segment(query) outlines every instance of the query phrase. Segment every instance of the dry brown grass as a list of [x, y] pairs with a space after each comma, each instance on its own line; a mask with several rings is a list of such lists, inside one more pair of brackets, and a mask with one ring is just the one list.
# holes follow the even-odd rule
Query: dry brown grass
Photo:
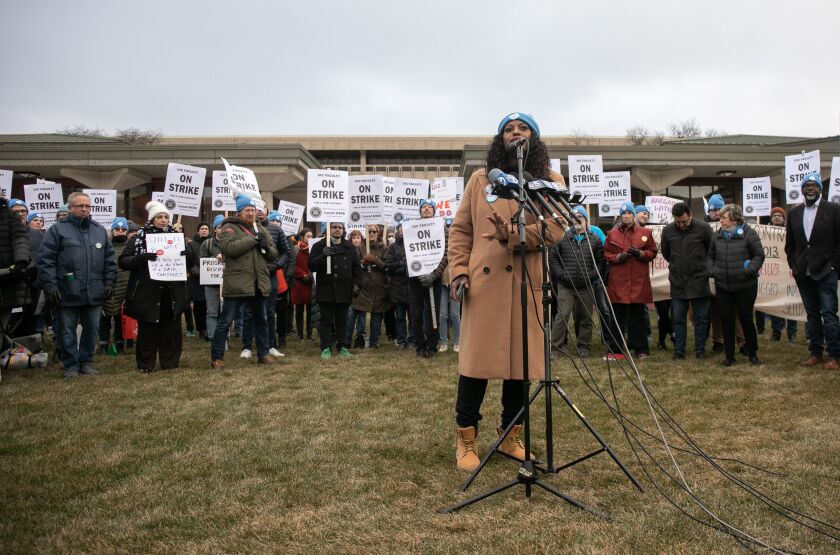
[[[740, 550], [735, 540], [682, 517], [649, 483], [617, 423], [566, 362], [555, 371], [562, 385], [648, 490], [641, 495], [603, 454], [545, 481], [612, 515], [613, 521], [603, 522], [537, 489], [529, 501], [518, 487], [453, 515], [436, 514], [436, 510], [515, 477], [516, 464], [495, 456], [467, 494], [458, 489], [464, 477], [454, 469], [453, 408], [458, 364], [452, 352], [427, 361], [388, 346], [345, 360], [320, 361], [316, 344], [291, 339], [283, 362], [268, 368], [229, 354], [224, 372], [209, 370], [209, 348], [199, 339], [187, 339], [181, 370], [142, 375], [134, 371], [132, 358], [100, 359], [101, 376], [64, 381], [57, 369], [4, 372], [0, 393], [0, 492], [0, 552], [265, 552], [306, 553], [320, 551], [356, 553], [416, 552], [727, 553]], [[784, 475], [772, 475], [732, 462], [721, 464], [772, 497], [813, 516], [840, 525], [838, 470], [840, 374], [795, 366], [806, 350], [801, 342], [794, 347], [762, 341], [762, 367], [721, 368], [714, 359], [676, 364], [663, 352], [638, 364], [648, 385], [674, 417], [710, 454], [746, 461]], [[676, 452], [688, 482], [713, 511], [775, 545], [807, 552], [836, 552], [838, 544], [794, 526], [736, 488], [696, 457]], [[565, 462], [589, 451], [596, 444], [555, 396], [556, 458]], [[623, 413], [650, 432], [656, 432], [648, 409], [624, 378], [613, 374]], [[492, 384], [485, 402], [482, 449], [491, 442], [500, 411], [498, 384]], [[702, 514], [644, 458], [653, 476], [695, 516]], [[544, 403], [541, 399], [534, 407], [536, 450], [544, 454]], [[610, 390], [606, 364], [595, 358], [589, 360], [598, 385]], [[660, 463], [669, 462], [662, 447], [648, 437], [642, 441]]]

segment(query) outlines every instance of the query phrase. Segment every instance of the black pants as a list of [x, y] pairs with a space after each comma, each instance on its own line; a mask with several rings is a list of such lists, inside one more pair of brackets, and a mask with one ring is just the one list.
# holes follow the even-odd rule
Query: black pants
[[[478, 428], [478, 423], [482, 418], [480, 410], [486, 391], [488, 380], [463, 376], [459, 376], [456, 404], [456, 425], [461, 428], [473, 426]], [[502, 387], [502, 427], [505, 427], [512, 422], [519, 411], [523, 406], [522, 380], [504, 380]], [[521, 423], [524, 418], [521, 414], [516, 423]]]
[[295, 325], [297, 333], [299, 339], [303, 339], [304, 335], [304, 313], [305, 311], [306, 325], [305, 330], [307, 339], [311, 339], [312, 331], [311, 311], [312, 305], [310, 304], [299, 304], [294, 305], [295, 315]]
[[659, 344], [665, 344], [666, 339], [670, 336], [673, 340], [674, 332], [671, 316], [671, 301], [668, 299], [654, 302], [657, 313], [658, 321], [658, 336]]
[[394, 314], [394, 309], [392, 307], [384, 313], [383, 318], [385, 326], [386, 334], [389, 340], [392, 341], [397, 338], [396, 327], [396, 322]]
[[753, 313], [757, 292], [757, 283], [746, 289], [733, 292], [716, 289], [719, 313], [723, 326], [724, 353], [728, 360], [734, 360], [736, 339], [736, 326], [735, 321], [737, 315], [744, 333], [746, 350], [750, 356], [754, 356], [758, 350], [757, 335], [753, 320]]
[[277, 342], [278, 347], [286, 347], [287, 315], [287, 301], [289, 293], [288, 290], [283, 293], [277, 295], [275, 307]]
[[[622, 304], [616, 303], [612, 305], [616, 318], [620, 326], [627, 329], [627, 335], [628, 349], [638, 355], [650, 353], [647, 341], [647, 335], [644, 309], [645, 305], [641, 303], [631, 304]], [[617, 348], [614, 352], [621, 352]]]
[[181, 318], [171, 318], [157, 322], [150, 322], [138, 321], [138, 334], [136, 344], [136, 361], [138, 369], [155, 369], [156, 355], [159, 355], [161, 369], [178, 368], [182, 349]]
[[[417, 279], [409, 279], [408, 286], [410, 319], [417, 351], [426, 350], [437, 350], [439, 338], [437, 323], [439, 312], [438, 305], [441, 293], [441, 282], [437, 279], [431, 288], [424, 288]], [[432, 312], [430, 294], [430, 289], [433, 293], [436, 307]]]
[[321, 346], [321, 350], [330, 348], [335, 344], [337, 349], [345, 348], [350, 346], [345, 342], [346, 336], [346, 326], [348, 311], [350, 303], [342, 303], [319, 302], [320, 317], [319, 332]]

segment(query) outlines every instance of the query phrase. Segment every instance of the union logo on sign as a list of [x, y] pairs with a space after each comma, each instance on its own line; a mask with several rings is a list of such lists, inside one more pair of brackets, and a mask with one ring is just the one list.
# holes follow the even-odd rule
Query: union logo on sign
[[750, 214], [754, 211], [754, 207], [752, 206], [748, 206], [745, 208], [745, 212], [749, 214]]
[[165, 204], [166, 208], [170, 210], [174, 209], [176, 207], [176, 203], [174, 200], [170, 199], [165, 202]]
[[799, 198], [800, 194], [800, 192], [795, 190], [791, 190], [789, 196], [791, 200], [796, 200]]
[[361, 214], [357, 211], [355, 211], [351, 213], [350, 218], [352, 222], [358, 222], [361, 218]]
[[320, 217], [322, 213], [322, 212], [320, 208], [316, 206], [315, 206], [310, 209], [309, 214], [314, 218]]
[[411, 267], [415, 272], [421, 270], [422, 268], [422, 263], [419, 261], [413, 261]]

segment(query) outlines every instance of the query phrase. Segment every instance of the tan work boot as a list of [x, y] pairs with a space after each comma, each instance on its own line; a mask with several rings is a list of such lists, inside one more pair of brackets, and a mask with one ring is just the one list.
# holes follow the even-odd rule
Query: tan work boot
[[456, 456], [457, 468], [460, 470], [471, 471], [478, 467], [480, 463], [476, 450], [476, 445], [477, 431], [475, 426], [463, 428], [456, 428], [457, 441], [456, 448]]
[[[513, 426], [508, 434], [499, 446], [498, 450], [519, 460], [524, 462], [525, 452], [524, 446], [521, 435], [524, 425], [518, 424]], [[499, 427], [496, 432], [501, 436], [505, 428]], [[535, 459], [533, 451], [531, 454], [531, 460]]]

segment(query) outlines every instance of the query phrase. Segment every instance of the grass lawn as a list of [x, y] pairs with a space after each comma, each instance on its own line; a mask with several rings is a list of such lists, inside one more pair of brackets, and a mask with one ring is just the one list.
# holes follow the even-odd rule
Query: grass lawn
[[[436, 510], [515, 478], [518, 464], [495, 456], [466, 494], [458, 488], [465, 476], [455, 469], [453, 408], [457, 378], [457, 355], [450, 351], [430, 360], [389, 346], [323, 362], [316, 343], [291, 338], [282, 362], [266, 367], [229, 352], [224, 371], [209, 370], [209, 347], [204, 341], [188, 337], [180, 370], [142, 375], [134, 369], [133, 356], [97, 357], [100, 375], [64, 381], [56, 364], [44, 369], [4, 371], [0, 391], [0, 553], [41, 552], [205, 552], [360, 553], [422, 552], [725, 553], [744, 550], [732, 538], [689, 520], [654, 489], [650, 477], [692, 515], [711, 521], [642, 453], [643, 468], [617, 422], [566, 360], [554, 366], [562, 386], [647, 489], [640, 494], [604, 453], [544, 480], [613, 518], [604, 522], [536, 488], [529, 501], [520, 486], [454, 514], [440, 515]], [[805, 344], [771, 343], [761, 338], [761, 366], [720, 367], [718, 354], [705, 361], [671, 361], [671, 353], [660, 351], [637, 364], [655, 398], [708, 454], [724, 459], [740, 459], [774, 474], [729, 460], [719, 462], [731, 473], [791, 508], [840, 527], [840, 373], [795, 365], [806, 353]], [[695, 455], [673, 450], [687, 483], [709, 509], [733, 525], [776, 546], [803, 552], [838, 552], [840, 543], [794, 525], [733, 485]], [[634, 424], [657, 436], [656, 426], [643, 398], [613, 364], [612, 382], [598, 351], [588, 361], [596, 383]], [[572, 460], [592, 450], [597, 444], [558, 397], [554, 397], [555, 455], [558, 462]], [[500, 383], [490, 383], [480, 438], [482, 452], [491, 444], [500, 415]], [[662, 444], [633, 430], [654, 459], [670, 474], [676, 475]], [[541, 397], [534, 406], [535, 449], [544, 456], [545, 403]], [[672, 446], [686, 447], [672, 430], [665, 430]]]

